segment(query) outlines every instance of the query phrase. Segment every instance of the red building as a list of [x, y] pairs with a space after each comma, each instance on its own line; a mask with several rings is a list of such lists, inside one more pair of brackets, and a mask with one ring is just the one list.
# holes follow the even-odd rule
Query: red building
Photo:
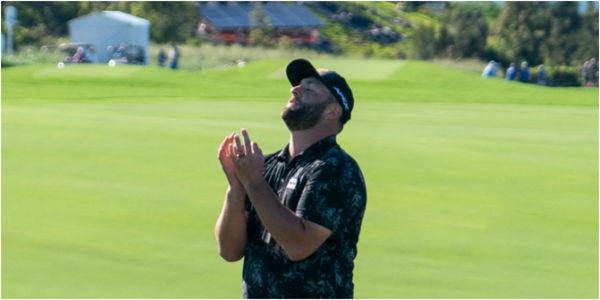
[[[217, 38], [228, 44], [235, 43], [245, 44], [249, 42], [249, 36], [250, 30], [258, 26], [252, 22], [250, 15], [257, 5], [257, 2], [201, 2], [199, 5], [200, 13], [202, 17], [201, 22], [198, 28], [198, 34]], [[302, 4], [284, 4], [280, 2], [266, 2], [260, 4], [264, 10], [268, 17], [270, 24], [275, 30], [275, 38], [279, 38], [283, 36], [288, 36], [297, 44], [314, 44], [319, 38], [318, 28], [325, 25], [319, 19]]]

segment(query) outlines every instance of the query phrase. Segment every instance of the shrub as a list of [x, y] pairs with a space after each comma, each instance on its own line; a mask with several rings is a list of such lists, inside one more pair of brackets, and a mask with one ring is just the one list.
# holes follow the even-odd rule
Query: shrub
[[[581, 81], [579, 69], [580, 68], [568, 66], [547, 66], [546, 69], [548, 81], [548, 86], [581, 86]], [[536, 72], [531, 72], [535, 77], [537, 82], [537, 76]], [[534, 79], [533, 75], [532, 80]]]
[[293, 49], [295, 46], [294, 42], [290, 37], [286, 36], [281, 36], [283, 37], [279, 38], [278, 45], [277, 43], [278, 48], [283, 49], [290, 50], [288, 49]]

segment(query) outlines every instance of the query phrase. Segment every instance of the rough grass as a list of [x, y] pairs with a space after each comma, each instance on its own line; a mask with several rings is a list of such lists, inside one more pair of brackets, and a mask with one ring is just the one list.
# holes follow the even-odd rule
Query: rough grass
[[[246, 47], [235, 44], [230, 46], [205, 43], [199, 46], [187, 45], [180, 45], [177, 47], [181, 50], [180, 69], [188, 71], [195, 71], [209, 69], [230, 67], [236, 65], [237, 60], [250, 61], [254, 61], [268, 59], [279, 59], [291, 57], [324, 58], [333, 57], [332, 55], [307, 49], [299, 48], [286, 49], [284, 48], [267, 48], [250, 46]], [[151, 65], [157, 65], [158, 52], [162, 46], [168, 54], [169, 45], [152, 45], [151, 50]]]
[[64, 55], [57, 51], [43, 51], [38, 48], [34, 46], [26, 46], [10, 55], [6, 54], [2, 54], [2, 68], [22, 65], [41, 64], [55, 64], [60, 61], [64, 60]]
[[[152, 67], [69, 66], [61, 71], [52, 65], [7, 68], [2, 75], [2, 298], [240, 298], [241, 263], [225, 263], [218, 256], [212, 230], [221, 206], [225, 183], [216, 159], [216, 148], [224, 136], [244, 126], [267, 153], [278, 150], [286, 143], [288, 134], [278, 115], [289, 94], [289, 85], [282, 74], [286, 60], [251, 61], [246, 67], [194, 72], [178, 72]], [[486, 80], [475, 74], [413, 61], [318, 59], [315, 64], [341, 71], [353, 87], [357, 101], [352, 119], [338, 141], [360, 164], [366, 177], [369, 198], [355, 268], [355, 297], [361, 298], [598, 298], [598, 89], [550, 88], [492, 79]]]

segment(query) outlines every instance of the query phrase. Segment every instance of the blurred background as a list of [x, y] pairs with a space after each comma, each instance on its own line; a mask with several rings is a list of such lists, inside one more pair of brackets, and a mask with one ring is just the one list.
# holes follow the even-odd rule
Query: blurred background
[[[522, 2], [432, 2], [422, 1], [400, 2], [298, 2], [294, 3], [264, 2], [25, 2], [4, 1], [1, 6], [6, 20], [6, 6], [13, 6], [18, 13], [13, 31], [12, 49], [3, 49], [2, 66], [62, 60], [67, 56], [72, 57], [80, 45], [86, 50], [92, 46], [98, 63], [106, 63], [121, 46], [127, 47], [130, 63], [158, 64], [161, 48], [167, 57], [171, 42], [177, 45], [179, 53], [178, 68], [190, 71], [229, 65], [241, 61], [304, 55], [331, 56], [340, 55], [371, 58], [432, 60], [481, 73], [491, 61], [495, 63], [488, 76], [506, 77], [506, 71], [514, 62], [516, 79], [554, 86], [576, 86], [597, 85], [597, 79], [587, 73], [597, 72], [597, 62], [589, 63], [598, 56], [598, 1]], [[123, 26], [142, 27], [140, 33], [116, 33], [118, 25]], [[520, 79], [520, 67], [526, 61], [531, 76]], [[99, 24], [112, 23], [111, 29], [98, 30]], [[8, 34], [8, 26], [2, 25], [3, 40]], [[538, 68], [543, 64], [545, 68], [540, 81]], [[93, 39], [85, 30], [94, 30]], [[101, 11], [113, 12], [97, 15]]]

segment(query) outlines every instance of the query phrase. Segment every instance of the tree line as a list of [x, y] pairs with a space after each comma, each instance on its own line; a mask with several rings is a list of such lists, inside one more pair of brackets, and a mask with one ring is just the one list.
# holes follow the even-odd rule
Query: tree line
[[[113, 2], [105, 1], [87, 1], [83, 2], [59, 1], [27, 2], [17, 2], [3, 1], [1, 5], [3, 13], [5, 7], [10, 5], [16, 7], [18, 12], [17, 25], [14, 30], [15, 45], [40, 45], [53, 43], [56, 38], [68, 35], [68, 21], [90, 13], [105, 10], [113, 10], [125, 12], [151, 21], [151, 39], [156, 43], [179, 42], [184, 42], [194, 37], [196, 28], [200, 17], [198, 8], [195, 2], [184, 2], [180, 1], [166, 2], [156, 1], [148, 2], [138, 1], [134, 2], [126, 1]], [[2, 26], [3, 33], [6, 34], [5, 26]]]
[[497, 61], [507, 65], [512, 62], [526, 61], [531, 65], [546, 64], [556, 66], [580, 66], [585, 60], [598, 57], [598, 8], [589, 1], [584, 12], [580, 14], [578, 2], [560, 2], [520, 1], [512, 2], [506, 1], [500, 9], [495, 24], [490, 25], [481, 10], [470, 10], [462, 5], [449, 4], [439, 26], [431, 25], [420, 25], [413, 34], [413, 42], [418, 58], [425, 59], [437, 57], [468, 58], [478, 58]]

